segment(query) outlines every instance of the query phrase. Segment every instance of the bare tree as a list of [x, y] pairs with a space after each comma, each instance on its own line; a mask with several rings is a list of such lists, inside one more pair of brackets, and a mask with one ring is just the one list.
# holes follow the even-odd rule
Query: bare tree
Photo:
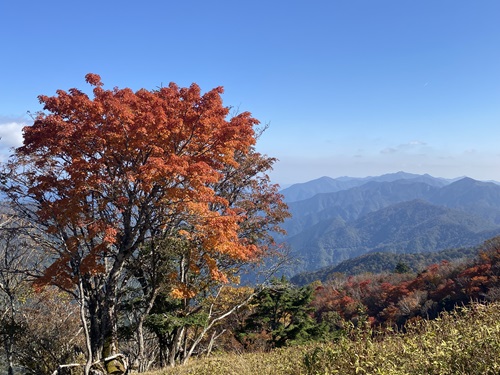
[[0, 207], [0, 317], [1, 327], [0, 332], [2, 339], [9, 375], [14, 375], [14, 361], [16, 342], [23, 328], [23, 318], [20, 312], [21, 304], [25, 301], [30, 290], [29, 283], [36, 273], [41, 261], [34, 239], [36, 231], [23, 220], [8, 211], [7, 207]]

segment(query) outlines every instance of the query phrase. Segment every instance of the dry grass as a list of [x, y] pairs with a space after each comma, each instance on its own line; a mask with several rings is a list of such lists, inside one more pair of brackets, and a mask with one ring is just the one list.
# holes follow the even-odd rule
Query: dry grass
[[420, 321], [408, 328], [406, 334], [396, 333], [374, 340], [370, 332], [353, 330], [351, 338], [344, 338], [337, 342], [328, 344], [314, 344], [277, 350], [270, 353], [222, 354], [208, 358], [193, 360], [185, 366], [149, 373], [149, 375], [211, 375], [215, 374], [240, 375], [276, 375], [373, 374], [396, 375], [443, 375], [447, 374], [470, 375], [500, 374], [500, 303], [486, 305], [475, 305], [450, 314], [445, 314], [435, 321]]

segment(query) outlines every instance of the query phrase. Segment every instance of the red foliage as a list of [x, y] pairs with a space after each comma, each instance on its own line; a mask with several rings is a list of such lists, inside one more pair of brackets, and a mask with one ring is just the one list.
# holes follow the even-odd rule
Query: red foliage
[[497, 298], [500, 287], [500, 239], [489, 241], [475, 263], [468, 266], [462, 263], [454, 264], [446, 261], [431, 265], [422, 272], [412, 278], [398, 278], [394, 275], [384, 276], [360, 276], [348, 278], [346, 282], [334, 288], [328, 285], [317, 288], [313, 304], [319, 315], [326, 311], [334, 311], [344, 318], [349, 319], [357, 317], [357, 311], [363, 311], [367, 313], [370, 324], [381, 324], [386, 325], [401, 324], [415, 316], [435, 316], [441, 309], [449, 309], [458, 304], [467, 303], [472, 299], [490, 299]]
[[[22, 176], [26, 192], [39, 206], [37, 213], [40, 221], [48, 225], [50, 233], [57, 234], [63, 243], [58, 257], [39, 283], [71, 284], [75, 272], [86, 274], [103, 272], [105, 260], [112, 256], [122, 264], [148, 238], [162, 233], [183, 238], [193, 245], [190, 263], [204, 266], [213, 279], [227, 281], [227, 275], [219, 269], [217, 259], [222, 256], [242, 261], [254, 261], [262, 252], [257, 240], [251, 240], [246, 235], [249, 229], [257, 231], [257, 223], [262, 226], [262, 232], [287, 216], [276, 190], [262, 179], [249, 189], [255, 196], [238, 202], [220, 186], [224, 183], [242, 184], [258, 173], [267, 171], [275, 159], [265, 158], [252, 150], [257, 138], [253, 127], [259, 123], [247, 111], [228, 119], [229, 109], [222, 104], [222, 88], [218, 87], [204, 94], [196, 84], [184, 89], [174, 84], [152, 91], [141, 89], [134, 93], [130, 88], [106, 90], [97, 74], [87, 74], [86, 81], [94, 87], [92, 99], [79, 89], [59, 90], [55, 96], [39, 96], [46, 112], [38, 114], [33, 125], [24, 128], [24, 145], [17, 149], [13, 170], [22, 163], [26, 171]], [[270, 217], [256, 218], [256, 211], [269, 213]], [[256, 162], [252, 170], [248, 163], [247, 158]], [[255, 224], [249, 223], [249, 218], [254, 218]]]

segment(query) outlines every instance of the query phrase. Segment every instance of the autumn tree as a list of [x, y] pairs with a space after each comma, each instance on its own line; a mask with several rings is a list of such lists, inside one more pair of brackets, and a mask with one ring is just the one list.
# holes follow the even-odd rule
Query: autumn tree
[[[59, 90], [55, 96], [39, 96], [45, 110], [37, 115], [32, 126], [24, 127], [24, 142], [9, 162], [4, 177], [4, 189], [15, 206], [44, 229], [51, 241], [47, 249], [54, 259], [37, 282], [37, 286], [56, 285], [72, 294], [80, 304], [88, 351], [85, 373], [94, 372], [122, 373], [127, 369], [118, 346], [118, 318], [121, 300], [131, 278], [140, 279], [141, 275], [132, 271], [144, 250], [167, 253], [169, 271], [162, 282], [168, 295], [186, 304], [203, 290], [230, 281], [236, 268], [226, 265], [253, 262], [263, 257], [272, 238], [266, 234], [286, 217], [286, 209], [277, 191], [265, 175], [275, 161], [254, 151], [257, 121], [247, 111], [231, 117], [221, 98], [222, 88], [218, 87], [204, 94], [196, 84], [184, 89], [173, 84], [156, 90], [104, 89], [99, 76], [89, 73], [85, 80], [94, 87], [92, 98], [78, 89]], [[144, 284], [142, 290], [149, 304], [158, 292], [155, 285]], [[182, 243], [182, 248], [168, 247], [173, 243]], [[198, 275], [207, 282], [196, 282]]]
[[[255, 294], [243, 295], [232, 300], [233, 304], [221, 303], [226, 297], [227, 283], [237, 284], [241, 268], [248, 265], [248, 260], [222, 254], [217, 259], [217, 268], [227, 279], [222, 284], [218, 278], [214, 278], [202, 255], [201, 259], [198, 254], [205, 254], [206, 250], [201, 245], [193, 250], [193, 241], [174, 237], [170, 237], [156, 246], [147, 246], [139, 251], [134, 261], [127, 267], [141, 284], [142, 308], [146, 314], [138, 315], [136, 334], [142, 333], [144, 320], [152, 308], [155, 316], [149, 320], [149, 327], [154, 328], [160, 342], [161, 363], [186, 362], [198, 346], [209, 332], [215, 340], [218, 336], [215, 326], [221, 325], [221, 320], [236, 312], [236, 308], [249, 301]], [[252, 149], [245, 153], [238, 152], [235, 156], [238, 166], [226, 165], [222, 172], [222, 178], [212, 187], [216, 195], [224, 199], [230, 208], [243, 214], [239, 226], [239, 237], [247, 243], [258, 246], [257, 260], [273, 252], [271, 246], [274, 242], [270, 232], [281, 231], [277, 225], [287, 216], [286, 207], [278, 198], [276, 186], [271, 185], [265, 173], [276, 160], [260, 154]], [[172, 283], [168, 282], [168, 275], [173, 273], [179, 276], [188, 293], [172, 298]], [[212, 209], [221, 209], [214, 205]]]

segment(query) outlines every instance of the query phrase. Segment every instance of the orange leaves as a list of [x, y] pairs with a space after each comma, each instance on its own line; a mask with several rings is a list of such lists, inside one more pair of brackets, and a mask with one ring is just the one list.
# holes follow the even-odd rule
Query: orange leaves
[[102, 86], [101, 80], [100, 76], [96, 74], [88, 73], [85, 77], [86, 82], [93, 86]]
[[34, 284], [35, 290], [40, 290], [46, 285], [56, 285], [64, 289], [70, 290], [76, 281], [71, 269], [69, 265], [70, 257], [65, 255], [58, 259], [48, 267], [45, 271], [43, 276], [35, 280]]
[[213, 213], [207, 217], [195, 231], [202, 242], [205, 250], [212, 254], [223, 254], [235, 259], [246, 261], [252, 260], [258, 253], [257, 247], [239, 236], [240, 229], [239, 222], [243, 219], [233, 211], [229, 210], [223, 215]]
[[222, 272], [221, 272], [217, 266], [217, 264], [216, 260], [207, 254], [203, 254], [203, 258], [208, 266], [210, 273], [212, 279], [223, 283], [227, 283], [228, 279], [226, 275]]
[[88, 256], [83, 259], [80, 266], [80, 271], [82, 275], [94, 275], [104, 273], [106, 270], [104, 265], [102, 261], [101, 262], [101, 257], [96, 254], [93, 256]]
[[102, 240], [105, 243], [109, 244], [113, 244], [116, 242], [117, 238], [118, 230], [115, 228], [111, 227], [107, 227], [106, 229], [105, 227], [104, 234]]
[[188, 289], [185, 285], [181, 285], [172, 289], [171, 293], [170, 294], [171, 297], [177, 299], [188, 299], [192, 298], [196, 295], [195, 291]]
[[[105, 89], [99, 75], [90, 73], [84, 78], [93, 88], [93, 98], [76, 89], [60, 90], [53, 96], [39, 96], [46, 113], [39, 113], [32, 126], [24, 128], [24, 145], [15, 151], [19, 161], [23, 159], [27, 166], [24, 176], [29, 195], [39, 206], [38, 217], [51, 228], [51, 234], [67, 239], [65, 253], [53, 264], [59, 271], [51, 274], [66, 277], [61, 271], [73, 258], [87, 274], [102, 272], [103, 259], [117, 259], [124, 264], [134, 251], [157, 236], [178, 236], [189, 243], [187, 258], [193, 259], [189, 269], [208, 273], [213, 280], [227, 283], [229, 273], [220, 267], [219, 259], [224, 259], [225, 268], [233, 260], [235, 265], [254, 260], [273, 239], [266, 233], [287, 217], [286, 209], [275, 187], [270, 185], [264, 173], [271, 168], [274, 161], [253, 151], [256, 140], [255, 127], [259, 122], [247, 111], [228, 119], [229, 109], [223, 105], [220, 86], [203, 94], [197, 84], [183, 89], [172, 83], [157, 90]], [[172, 294], [186, 296], [187, 290], [175, 289]]]

